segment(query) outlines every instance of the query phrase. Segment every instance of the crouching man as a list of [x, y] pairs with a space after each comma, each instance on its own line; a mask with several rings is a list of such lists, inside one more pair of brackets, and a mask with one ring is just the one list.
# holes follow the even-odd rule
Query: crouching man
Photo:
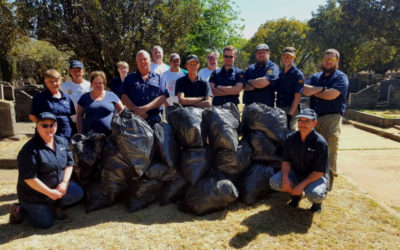
[[292, 199], [289, 205], [295, 208], [298, 206], [304, 191], [306, 197], [313, 203], [310, 209], [313, 212], [320, 212], [322, 208], [321, 204], [325, 197], [327, 188], [329, 181], [328, 148], [327, 143], [323, 137], [313, 129], [317, 124], [317, 116], [314, 110], [310, 109], [302, 109], [297, 117], [298, 119], [298, 131], [289, 134], [283, 149], [281, 170], [270, 178], [270, 185], [272, 189], [291, 194]]
[[70, 181], [74, 163], [67, 139], [55, 135], [57, 128], [56, 116], [48, 112], [39, 113], [37, 120], [36, 135], [25, 144], [19, 153], [17, 157], [19, 173], [17, 188], [17, 193], [20, 204], [14, 204], [10, 206], [10, 222], [14, 224], [19, 223], [26, 219], [35, 227], [40, 228], [49, 228], [53, 226], [54, 218], [59, 219], [66, 219], [65, 208], [81, 200], [84, 195], [83, 189], [76, 183]]

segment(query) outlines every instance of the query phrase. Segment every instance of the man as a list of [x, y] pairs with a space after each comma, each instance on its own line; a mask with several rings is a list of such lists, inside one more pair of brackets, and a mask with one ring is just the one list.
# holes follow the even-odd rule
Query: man
[[115, 93], [119, 98], [121, 98], [123, 86], [123, 82], [127, 75], [129, 71], [129, 66], [127, 62], [123, 61], [119, 61], [116, 65], [117, 65], [118, 76], [114, 77], [110, 85], [110, 87], [111, 91]]
[[186, 59], [186, 67], [188, 71], [188, 75], [181, 78], [177, 80], [176, 86], [175, 93], [178, 97], [179, 103], [185, 106], [192, 106], [204, 108], [205, 107], [210, 107], [212, 102], [212, 95], [208, 81], [199, 78], [197, 71], [198, 71], [200, 64], [198, 57], [195, 55], [189, 55]]
[[282, 57], [283, 68], [279, 74], [279, 78], [277, 82], [277, 97], [276, 106], [280, 108], [285, 111], [287, 117], [288, 127], [289, 130], [294, 131], [296, 130], [296, 123], [297, 121], [296, 116], [298, 112], [298, 109], [301, 98], [301, 92], [303, 88], [304, 82], [304, 77], [302, 72], [293, 64], [296, 59], [296, 49], [292, 47], [287, 47], [283, 50]]
[[275, 94], [275, 85], [278, 78], [279, 73], [279, 69], [277, 65], [269, 60], [270, 54], [269, 46], [266, 44], [259, 44], [256, 48], [256, 63], [249, 66], [245, 73], [246, 82], [243, 88], [245, 91], [243, 97], [243, 101], [246, 106], [255, 102], [259, 102], [267, 105], [274, 108]]
[[169, 70], [169, 66], [168, 65], [163, 63], [163, 49], [159, 46], [154, 46], [152, 50], [152, 54], [153, 62], [151, 62], [151, 71], [160, 75]]
[[14, 204], [10, 206], [10, 222], [14, 224], [20, 223], [26, 218], [34, 227], [41, 228], [49, 228], [53, 226], [54, 218], [59, 219], [66, 219], [66, 214], [64, 209], [82, 199], [84, 195], [84, 191], [77, 183], [70, 181], [74, 163], [71, 150], [70, 150], [67, 139], [55, 135], [57, 128], [57, 119], [55, 115], [49, 112], [43, 112], [38, 115], [37, 120], [36, 132], [33, 138], [28, 141], [22, 148], [17, 157], [18, 165], [18, 174], [17, 193], [20, 204]]
[[180, 67], [181, 60], [179, 55], [176, 53], [172, 53], [170, 56], [170, 70], [169, 70], [165, 72], [161, 75], [161, 81], [163, 85], [165, 85], [169, 93], [169, 97], [167, 99], [167, 103], [170, 107], [174, 103], [179, 103], [178, 98], [175, 94], [176, 80], [186, 75], [182, 70]]
[[136, 62], [138, 71], [130, 74], [125, 78], [121, 99], [122, 103], [137, 115], [145, 119], [151, 126], [161, 121], [160, 110], [161, 105], [165, 103], [168, 93], [164, 85], [161, 84], [160, 75], [153, 72], [151, 72], [150, 63], [150, 56], [148, 52], [144, 50], [140, 50], [136, 56]]
[[[72, 79], [64, 83], [60, 86], [60, 90], [64, 93], [69, 95], [70, 99], [73, 101], [74, 105], [75, 111], [77, 110], [77, 105], [80, 98], [84, 93], [90, 92], [91, 86], [89, 82], [83, 78], [85, 72], [84, 67], [81, 61], [77, 60], [73, 60], [70, 62], [69, 73]], [[72, 130], [73, 130], [72, 135], [76, 133], [76, 115], [72, 115], [71, 118], [74, 124], [71, 124]]]
[[244, 75], [241, 69], [234, 67], [234, 62], [236, 58], [236, 49], [232, 46], [228, 46], [223, 49], [224, 66], [220, 69], [215, 70], [211, 75], [209, 81], [212, 93], [214, 97], [212, 104], [216, 106], [222, 105], [228, 102], [236, 103], [234, 104], [239, 105], [239, 94], [242, 89], [244, 80]]
[[331, 189], [333, 185], [333, 180], [336, 175], [337, 177], [337, 169], [336, 165], [338, 144], [340, 132], [340, 126], [346, 107], [346, 100], [349, 83], [347, 76], [343, 72], [338, 69], [340, 56], [338, 51], [335, 49], [329, 49], [324, 52], [322, 71], [311, 76], [304, 86], [303, 94], [310, 97], [310, 108], [314, 109], [318, 115], [319, 121], [315, 129], [326, 139], [329, 147], [330, 182], [331, 181], [329, 188]]
[[321, 204], [326, 195], [326, 191], [329, 180], [328, 151], [328, 147], [324, 138], [313, 129], [317, 124], [317, 116], [314, 110], [310, 109], [304, 109], [299, 112], [298, 119], [298, 131], [289, 134], [284, 146], [282, 156], [281, 171], [270, 178], [270, 184], [271, 188], [277, 191], [289, 193], [293, 197], [289, 205], [296, 208], [299, 204], [304, 191], [305, 195], [313, 204], [310, 209], [313, 212], [320, 212], [322, 208]]
[[211, 74], [211, 73], [217, 69], [218, 69], [218, 63], [219, 53], [217, 52], [210, 52], [207, 57], [207, 66], [206, 68], [202, 68], [198, 73], [199, 77], [200, 78], [206, 81], [208, 81]]

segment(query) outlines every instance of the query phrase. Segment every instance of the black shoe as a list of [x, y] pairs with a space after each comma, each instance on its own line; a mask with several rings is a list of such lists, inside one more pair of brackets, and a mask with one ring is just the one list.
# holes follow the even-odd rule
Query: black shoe
[[322, 203], [313, 203], [313, 204], [310, 208], [309, 210], [314, 213], [320, 213], [322, 210]]
[[53, 213], [54, 211], [54, 218], [58, 220], [63, 220], [67, 219], [68, 216], [67, 211], [60, 208], [54, 208]]
[[293, 208], [297, 208], [298, 207], [302, 196], [301, 195], [299, 196], [294, 196], [290, 197], [292, 198], [290, 203], [288, 205]]
[[18, 211], [18, 208], [20, 208], [20, 205], [16, 204], [13, 204], [9, 206], [9, 211], [10, 213], [9, 218], [9, 222], [12, 224], [17, 224], [22, 223], [23, 220], [21, 216]]

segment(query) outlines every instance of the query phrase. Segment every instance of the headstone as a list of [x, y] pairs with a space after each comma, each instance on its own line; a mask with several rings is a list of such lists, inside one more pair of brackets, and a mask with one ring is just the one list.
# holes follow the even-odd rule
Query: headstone
[[20, 89], [15, 89], [15, 117], [17, 122], [24, 121], [29, 121], [29, 115], [33, 97], [26, 92]]
[[389, 89], [389, 98], [388, 103], [389, 107], [399, 109], [400, 107], [400, 83], [396, 83], [398, 84], [392, 84]]
[[391, 80], [387, 80], [383, 81], [380, 83], [379, 96], [378, 101], [388, 101], [389, 95], [388, 96], [389, 91], [389, 87], [394, 84], [399, 84], [400, 82], [400, 80], [398, 79], [395, 79]]
[[15, 125], [15, 115], [13, 102], [7, 101], [2, 101], [4, 100], [0, 101], [0, 121], [1, 119], [0, 126], [0, 137], [10, 137], [15, 135], [15, 129], [14, 131]]
[[356, 93], [350, 93], [349, 98], [349, 107], [354, 108], [375, 108], [376, 106], [378, 95], [378, 91], [379, 87], [378, 85], [374, 85], [369, 87], [368, 87]]

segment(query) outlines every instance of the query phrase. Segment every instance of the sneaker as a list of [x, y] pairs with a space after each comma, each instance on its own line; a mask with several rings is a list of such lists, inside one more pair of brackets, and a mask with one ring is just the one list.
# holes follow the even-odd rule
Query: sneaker
[[320, 213], [322, 210], [322, 203], [313, 203], [309, 210], [314, 213]]
[[301, 195], [299, 196], [292, 196], [291, 199], [292, 197], [291, 201], [288, 205], [293, 208], [297, 208], [299, 205], [300, 201], [302, 197]]
[[21, 206], [15, 203], [15, 204], [10, 205], [9, 208], [10, 215], [9, 216], [9, 220], [11, 224], [18, 224], [22, 222], [23, 220], [21, 216], [18, 211], [19, 210]]
[[53, 213], [54, 211], [54, 218], [58, 220], [64, 220], [68, 218], [68, 214], [67, 211], [60, 208], [54, 208]]

